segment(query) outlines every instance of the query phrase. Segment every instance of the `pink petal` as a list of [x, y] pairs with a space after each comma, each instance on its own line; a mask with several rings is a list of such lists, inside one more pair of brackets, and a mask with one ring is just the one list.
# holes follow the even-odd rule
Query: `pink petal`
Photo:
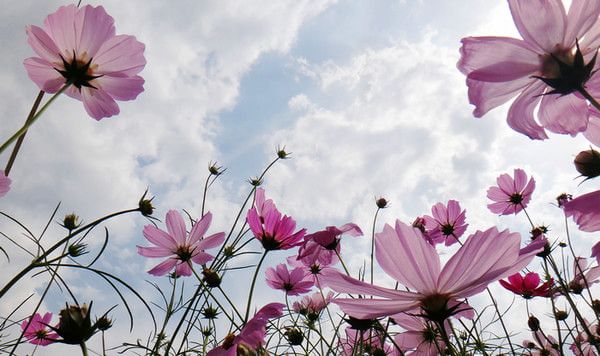
[[368, 319], [391, 315], [416, 308], [420, 303], [417, 298], [421, 295], [414, 293], [404, 292], [408, 295], [395, 299], [365, 299], [335, 298], [332, 302], [336, 304], [347, 314], [360, 319]]
[[76, 19], [76, 13], [79, 11], [75, 5], [71, 4], [71, 5], [60, 7], [55, 13], [48, 15], [45, 21], [45, 27], [51, 38], [53, 38], [56, 45], [60, 50], [60, 54], [67, 60], [73, 59], [73, 50], [77, 50], [78, 39], [76, 34], [81, 33], [81, 29], [83, 25], [82, 18]]
[[440, 271], [440, 264], [439, 257], [435, 249], [426, 241], [418, 230], [403, 223], [397, 219], [395, 229], [386, 224], [382, 232], [375, 235], [375, 250], [377, 260], [384, 271], [402, 284], [413, 289], [425, 294], [434, 292], [436, 288], [436, 281]]
[[120, 112], [119, 108], [114, 99], [110, 97], [107, 93], [102, 90], [93, 89], [93, 88], [82, 87], [81, 91], [83, 103], [87, 113], [94, 119], [99, 120], [106, 117], [110, 117], [119, 113]]
[[525, 186], [527, 182], [527, 175], [524, 170], [520, 169], [514, 169], [514, 186], [512, 190], [511, 189], [511, 193], [516, 192], [521, 192]]
[[42, 59], [51, 63], [63, 63], [59, 55], [58, 56], [59, 50], [54, 42], [42, 28], [33, 25], [31, 25], [26, 27], [26, 32], [28, 36], [28, 43], [35, 52]]
[[10, 189], [11, 179], [5, 176], [4, 171], [0, 170], [0, 197], [3, 197]]
[[464, 244], [450, 259], [446, 264], [440, 274], [438, 282], [438, 292], [447, 293], [462, 298], [477, 294], [489, 284], [507, 275], [510, 268], [518, 258], [519, 252], [520, 235], [516, 233], [509, 233], [507, 230], [500, 232], [494, 227], [483, 232], [479, 231], [469, 237]]
[[201, 265], [205, 264], [210, 261], [214, 259], [214, 256], [211, 255], [205, 252], [199, 252], [193, 256], [191, 260], [195, 263]]
[[345, 275], [336, 270], [331, 269], [324, 273], [319, 279], [324, 286], [328, 287], [337, 292], [343, 293], [369, 295], [391, 299], [395, 299], [410, 296], [415, 296], [415, 293], [396, 290], [377, 286], [366, 283]]
[[193, 272], [189, 262], [179, 261], [177, 265], [175, 267], [175, 273], [179, 276], [188, 276], [192, 275]]
[[124, 75], [129, 76], [133, 76], [137, 74], [144, 68], [146, 61], [143, 54], [145, 47], [141, 42], [137, 41], [134, 36], [124, 35], [117, 35], [104, 42], [98, 51], [94, 59], [93, 64], [98, 65], [97, 72], [100, 74], [111, 74], [115, 76]]
[[99, 78], [95, 79], [96, 87], [106, 92], [114, 99], [124, 101], [135, 99], [144, 89], [143, 85], [145, 81], [142, 77], [138, 76], [128, 77], [114, 77], [106, 75]]
[[567, 25], [563, 42], [567, 48], [575, 45], [575, 40], [583, 38], [586, 33], [598, 20], [600, 13], [600, 3], [596, 0], [573, 0], [569, 9], [567, 17]]
[[178, 211], [174, 210], [167, 211], [166, 220], [166, 225], [168, 233], [173, 237], [177, 245], [184, 245], [186, 241], [186, 235], [187, 235], [185, 223], [182, 217]]
[[562, 44], [566, 25], [566, 14], [561, 0], [529, 0], [525, 1], [515, 0], [508, 0], [513, 19], [517, 28], [525, 41], [536, 46], [540, 53], [552, 53], [557, 44]]
[[523, 278], [523, 283], [524, 289], [528, 290], [532, 290], [536, 288], [539, 284], [540, 282], [540, 278], [538, 274], [533, 272], [531, 272], [526, 274], [524, 280]]
[[147, 247], [137, 246], [138, 254], [139, 254], [145, 257], [155, 258], [158, 257], [165, 257], [169, 256], [174, 255], [174, 252], [168, 249], [166, 249], [162, 247]]
[[79, 41], [77, 49], [79, 55], [87, 54], [86, 59], [93, 58], [103, 43], [115, 35], [114, 19], [108, 15], [102, 6], [94, 7], [87, 5], [79, 10], [77, 14], [78, 22], [82, 23], [81, 31], [79, 34]]
[[591, 109], [589, 115], [589, 120], [587, 129], [583, 133], [587, 140], [596, 146], [600, 147], [600, 114], [596, 109]]
[[53, 68], [51, 63], [43, 59], [32, 57], [25, 59], [24, 63], [23, 63], [30, 79], [42, 90], [48, 93], [56, 93], [65, 83], [65, 78], [63, 77]]
[[153, 225], [146, 225], [143, 230], [143, 234], [146, 239], [154, 245], [162, 247], [166, 249], [175, 250], [177, 246], [177, 244], [173, 238], [169, 234], [158, 228]]
[[507, 119], [508, 125], [516, 131], [524, 134], [533, 139], [546, 139], [547, 137], [542, 127], [538, 125], [533, 116], [534, 110], [541, 98], [540, 96], [543, 92], [545, 88], [545, 84], [541, 80], [536, 80], [529, 85], [517, 98], [512, 104], [509, 110]]
[[339, 227], [339, 229], [343, 234], [347, 234], [354, 237], [361, 236], [363, 235], [363, 233], [359, 226], [353, 223], [348, 223]]
[[579, 98], [575, 95], [566, 95], [562, 96], [556, 95], [545, 95], [542, 99], [539, 112], [539, 119], [543, 127], [553, 132], [561, 134], [569, 134], [574, 136], [578, 133], [586, 130], [588, 123], [588, 106], [585, 100]]
[[591, 232], [600, 231], [600, 190], [582, 195], [564, 204], [564, 212], [567, 217], [572, 217], [581, 231]]
[[202, 239], [202, 238], [207, 231], [211, 223], [212, 219], [212, 214], [208, 211], [201, 219], [194, 224], [190, 232], [189, 239], [189, 243], [194, 244]]
[[505, 103], [516, 95], [524, 88], [534, 81], [528, 77], [524, 77], [519, 79], [508, 82], [487, 82], [479, 81], [467, 78], [466, 82], [468, 87], [468, 92], [469, 102], [477, 107], [473, 111], [474, 117], [481, 117], [490, 110]]
[[538, 56], [526, 42], [518, 39], [503, 37], [469, 37], [461, 39], [461, 58], [457, 65], [459, 70], [465, 74], [469, 79], [486, 82], [508, 82], [525, 77], [528, 77], [539, 70], [540, 64]]
[[202, 249], [203, 250], [210, 249], [218, 246], [222, 244], [225, 238], [225, 233], [221, 232], [209, 236], [204, 238], [197, 244], [198, 248]]
[[171, 271], [177, 264], [178, 260], [174, 258], [170, 258], [160, 263], [150, 270], [147, 272], [155, 276], [161, 276], [165, 275]]

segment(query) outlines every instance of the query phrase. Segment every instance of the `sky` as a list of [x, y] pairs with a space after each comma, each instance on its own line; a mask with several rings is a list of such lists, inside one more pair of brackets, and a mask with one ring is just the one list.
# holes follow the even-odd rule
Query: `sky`
[[[162, 219], [169, 209], [186, 210], [196, 217], [200, 214], [203, 185], [210, 161], [228, 168], [207, 194], [207, 207], [214, 215], [211, 232], [227, 231], [250, 187], [246, 180], [259, 174], [274, 157], [276, 148], [285, 146], [292, 158], [275, 164], [262, 185], [280, 209], [310, 231], [353, 221], [370, 232], [377, 197], [385, 197], [391, 205], [380, 214], [376, 231], [398, 219], [408, 223], [429, 212], [433, 204], [456, 198], [467, 211], [468, 233], [494, 226], [527, 234], [528, 224], [523, 216], [498, 217], [488, 211], [486, 193], [498, 175], [520, 167], [536, 178], [536, 190], [529, 210], [535, 222], [551, 225], [554, 239], [565, 238], [562, 214], [553, 204], [556, 196], [566, 191], [576, 195], [593, 190], [593, 184], [581, 184], [571, 162], [576, 154], [590, 146], [584, 138], [553, 135], [546, 141], [533, 141], [511, 130], [506, 123], [507, 104], [476, 120], [468, 102], [464, 76], [456, 69], [461, 37], [481, 35], [517, 36], [506, 2], [482, 0], [391, 0], [190, 1], [82, 1], [103, 7], [114, 18], [118, 34], [131, 34], [146, 45], [145, 90], [135, 101], [119, 103], [121, 114], [98, 122], [88, 117], [80, 102], [61, 96], [31, 129], [11, 175], [13, 188], [0, 202], [0, 210], [19, 220], [36, 233], [42, 231], [57, 204], [61, 205], [44, 239], [47, 245], [61, 237], [60, 216], [74, 212], [87, 222], [108, 213], [134, 207], [147, 187], [154, 197], [155, 216]], [[9, 137], [22, 123], [38, 91], [23, 69], [23, 59], [35, 55], [26, 43], [25, 25], [41, 25], [45, 17], [67, 1], [26, 2], [7, 0], [0, 15], [0, 42], [4, 55], [0, 57], [0, 137]], [[147, 245], [140, 231], [148, 221], [136, 214], [109, 221], [110, 243], [98, 266], [120, 276], [157, 301], [159, 297], [146, 281], [160, 282], [144, 272], [156, 263], [137, 255], [134, 245]], [[98, 280], [78, 271], [66, 271], [64, 275], [81, 300], [93, 300], [96, 316], [116, 304], [115, 295]], [[25, 296], [42, 293], [44, 275], [23, 279], [0, 306], [0, 315], [7, 315]], [[129, 335], [126, 313], [121, 305], [115, 309], [116, 329], [130, 341], [148, 334], [148, 321], [140, 303], [129, 297], [140, 321]], [[0, 257], [1, 284], [28, 262], [28, 256], [8, 241], [0, 240], [11, 256], [10, 263]], [[344, 245], [350, 269], [356, 273], [363, 265], [370, 234]], [[57, 311], [69, 296], [54, 289], [42, 308]], [[22, 231], [8, 219], [0, 219], [0, 232], [20, 239]], [[573, 233], [583, 254], [593, 243], [592, 234]], [[283, 298], [263, 285], [259, 289], [258, 302]], [[90, 240], [90, 250], [98, 250], [104, 235], [99, 229]], [[234, 300], [244, 300], [248, 289], [232, 291]], [[283, 253], [266, 260], [272, 266], [285, 257]]]

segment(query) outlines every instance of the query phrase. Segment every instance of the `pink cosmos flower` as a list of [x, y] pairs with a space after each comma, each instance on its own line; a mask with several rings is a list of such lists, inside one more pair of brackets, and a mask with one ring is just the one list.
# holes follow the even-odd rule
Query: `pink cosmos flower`
[[505, 288], [516, 294], [520, 295], [526, 299], [530, 299], [536, 296], [549, 297], [551, 292], [551, 288], [554, 282], [551, 280], [540, 285], [541, 281], [540, 276], [534, 272], [529, 272], [523, 278], [519, 272], [508, 277], [508, 282], [500, 279], [499, 283]]
[[10, 189], [11, 179], [6, 176], [5, 177], [4, 171], [0, 170], [0, 197], [3, 197]]
[[97, 120], [119, 114], [119, 108], [115, 100], [134, 100], [143, 90], [144, 80], [138, 74], [144, 67], [146, 62], [143, 54], [145, 47], [132, 36], [126, 35], [115, 35], [114, 19], [107, 14], [102, 6], [95, 7], [88, 5], [79, 8], [72, 4], [60, 8], [44, 20], [44, 28], [32, 25], [27, 27], [28, 43], [39, 57], [27, 58], [24, 62], [28, 75], [37, 85], [42, 90], [49, 93], [56, 93], [67, 83], [72, 84], [65, 94], [82, 101], [88, 114]]
[[546, 335], [539, 331], [537, 331], [532, 333], [535, 340], [536, 341], [526, 340], [523, 341], [522, 346], [534, 352], [530, 353], [527, 355], [542, 356], [558, 356], [562, 354], [559, 351], [559, 344], [555, 338], [551, 335]]
[[363, 235], [362, 231], [355, 223], [348, 223], [339, 227], [331, 226], [326, 227], [325, 230], [319, 231], [305, 236], [303, 245], [299, 248], [298, 259], [303, 259], [313, 255], [313, 259], [322, 262], [336, 263], [338, 259], [337, 255], [340, 253], [340, 239], [343, 234], [347, 234], [354, 237]]
[[581, 231], [590, 232], [600, 231], [600, 190], [582, 195], [569, 201], [565, 201], [563, 205], [565, 215], [568, 217], [572, 217]]
[[304, 296], [300, 301], [295, 301], [292, 306], [292, 308], [295, 312], [306, 316], [310, 319], [317, 319], [322, 310], [324, 310], [333, 298], [333, 293], [331, 292], [324, 296], [321, 291], [317, 291], [311, 295]]
[[[588, 335], [585, 331], [581, 330], [575, 337], [575, 342], [570, 346], [570, 350], [577, 356], [597, 356], [596, 349], [593, 343], [591, 343]], [[592, 333], [592, 337], [596, 339], [600, 337], [600, 324], [594, 325], [590, 323], [584, 318], [584, 321], [588, 329]]]
[[313, 284], [312, 277], [301, 268], [295, 268], [290, 272], [285, 264], [280, 264], [273, 268], [267, 269], [265, 273], [267, 278], [266, 279], [267, 284], [273, 288], [285, 291], [287, 295], [300, 295], [309, 292]]
[[500, 232], [494, 227], [482, 232], [478, 231], [470, 236], [442, 268], [439, 256], [435, 248], [425, 240], [420, 231], [397, 220], [394, 228], [386, 224], [382, 232], [376, 234], [375, 243], [377, 261], [383, 270], [401, 284], [407, 287], [406, 291], [381, 287], [369, 284], [345, 275], [337, 271], [324, 275], [321, 279], [322, 283], [337, 292], [376, 296], [378, 299], [364, 298], [337, 298], [334, 302], [346, 313], [359, 319], [368, 319], [392, 315], [420, 308], [422, 315], [431, 320], [440, 322], [466, 308], [462, 299], [479, 293], [485, 289], [488, 284], [522, 269], [542, 250], [547, 241], [538, 238], [520, 250], [520, 235], [506, 230]]
[[[598, 19], [600, 12], [600, 1], [573, 0], [567, 14], [561, 0], [508, 0], [511, 13], [517, 28], [523, 39], [500, 37], [468, 37], [462, 39], [461, 58], [457, 65], [459, 70], [467, 76], [469, 102], [475, 105], [474, 115], [479, 118], [489, 111], [517, 96], [509, 109], [507, 121], [511, 128], [533, 139], [546, 139], [546, 128], [554, 133], [575, 135], [588, 129], [588, 105], [581, 92], [586, 91], [594, 98], [600, 97], [600, 78], [593, 76], [596, 52], [600, 44], [600, 27]], [[539, 105], [537, 116], [539, 123], [534, 118], [535, 108]]]
[[469, 225], [465, 223], [465, 216], [466, 210], [461, 210], [459, 203], [454, 200], [449, 200], [446, 207], [441, 202], [434, 205], [431, 210], [433, 216], [424, 216], [426, 229], [430, 240], [435, 244], [444, 242], [447, 247], [457, 242], [464, 233]]
[[[415, 355], [430, 356], [434, 356], [439, 354], [438, 349], [445, 349], [446, 345], [437, 331], [437, 326], [423, 318], [405, 314], [400, 314], [393, 317], [394, 322], [406, 330], [393, 337], [396, 344], [402, 349], [405, 354], [413, 349]], [[451, 330], [447, 322], [443, 324], [448, 334], [450, 334]]]
[[296, 223], [294, 219], [286, 215], [282, 215], [273, 204], [271, 208], [263, 208], [259, 214], [260, 209], [255, 206], [248, 211], [247, 216], [247, 221], [251, 230], [256, 238], [261, 242], [265, 250], [286, 250], [301, 244], [306, 230], [302, 229], [294, 233], [296, 227]]
[[43, 317], [38, 313], [34, 315], [30, 322], [28, 320], [24, 320], [21, 325], [21, 329], [24, 331], [23, 335], [30, 343], [42, 346], [48, 345], [52, 343], [59, 338], [55, 332], [51, 332], [49, 327], [52, 317], [52, 313], [48, 312], [49, 313], [45, 313]]
[[341, 347], [341, 355], [345, 356], [366, 355], [399, 355], [392, 345], [384, 343], [385, 339], [385, 336], [372, 330], [362, 331], [356, 330], [349, 327], [345, 329], [346, 338], [340, 338], [339, 343]]
[[266, 199], [265, 192], [263, 188], [257, 188], [255, 195], [254, 208], [256, 209], [258, 216], [264, 218], [265, 215], [271, 211], [276, 210], [276, 207], [272, 200], [273, 199]]
[[193, 226], [189, 235], [187, 236], [185, 223], [180, 213], [174, 210], [170, 210], [166, 216], [166, 222], [167, 232], [157, 228], [153, 225], [146, 225], [143, 231], [144, 237], [155, 246], [151, 247], [145, 247], [137, 246], [138, 253], [143, 256], [153, 258], [168, 258], [147, 272], [156, 276], [162, 276], [168, 273], [175, 268], [175, 273], [179, 276], [190, 276], [192, 272], [191, 262], [198, 264], [204, 264], [213, 259], [213, 256], [203, 251], [215, 247], [224, 241], [225, 234], [222, 232], [205, 237], [204, 236], [210, 226], [212, 218], [212, 214], [208, 212], [198, 221]]
[[600, 282], [600, 266], [588, 268], [588, 263], [586, 258], [576, 257], [573, 263], [573, 273], [574, 277], [568, 284], [570, 290], [574, 293], [579, 294], [585, 289], [591, 287], [591, 285]]
[[262, 346], [266, 335], [266, 326], [269, 320], [281, 316], [285, 305], [278, 303], [271, 303], [266, 305], [257, 312], [254, 317], [247, 322], [238, 335], [230, 334], [225, 337], [222, 345], [208, 352], [207, 356], [238, 356], [238, 348], [249, 348], [254, 351]]
[[521, 169], [514, 169], [514, 178], [507, 174], [501, 174], [497, 179], [498, 186], [490, 187], [487, 192], [487, 197], [495, 202], [487, 205], [491, 212], [502, 215], [516, 214], [525, 208], [529, 202], [532, 194], [535, 188], [535, 181], [533, 177], [527, 181], [527, 174]]

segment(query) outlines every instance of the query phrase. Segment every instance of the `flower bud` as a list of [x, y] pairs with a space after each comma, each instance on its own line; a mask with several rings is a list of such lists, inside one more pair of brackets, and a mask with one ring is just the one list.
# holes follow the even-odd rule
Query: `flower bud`
[[600, 300], [596, 299], [595, 298], [592, 302], [592, 309], [593, 309], [595, 313], [600, 313]]
[[82, 255], [87, 253], [87, 245], [82, 243], [76, 243], [69, 245], [68, 250], [68, 252], [69, 256], [74, 257], [78, 257]]
[[572, 200], [572, 195], [567, 193], [562, 193], [556, 198], [558, 206], [561, 207], [567, 202], [571, 200]]
[[222, 169], [222, 166], [218, 166], [217, 163], [217, 162], [212, 163], [212, 161], [209, 165], [208, 169], [210, 174], [213, 175], [217, 176], [222, 174], [225, 170], [226, 169]]
[[151, 216], [153, 212], [154, 208], [152, 204], [152, 199], [153, 201], [154, 197], [147, 199], [145, 198], [148, 192], [148, 190], [146, 190], [143, 195], [140, 199], [138, 203], [138, 209], [143, 216]]
[[249, 179], [249, 181], [248, 181], [252, 186], [257, 187], [261, 185], [262, 185], [262, 179], [258, 178], [259, 177], [256, 177]]
[[97, 326], [91, 323], [90, 315], [91, 303], [89, 308], [85, 303], [83, 306], [75, 305], [67, 306], [59, 312], [59, 325], [55, 332], [63, 339], [62, 342], [69, 344], [80, 344], [88, 340], [97, 330]]
[[387, 207], [388, 202], [385, 198], [381, 197], [376, 200], [376, 204], [379, 209], [383, 209]]
[[560, 321], [565, 320], [568, 318], [568, 314], [567, 311], [561, 310], [556, 310], [554, 314], [556, 319]]
[[301, 345], [303, 341], [304, 336], [302, 332], [298, 329], [297, 328], [287, 327], [285, 332], [284, 334], [290, 345], [294, 346]]
[[574, 162], [576, 170], [582, 175], [580, 176], [586, 177], [586, 180], [600, 176], [600, 153], [592, 149], [580, 152], [575, 158]]
[[540, 253], [539, 253], [535, 255], [542, 258], [544, 258], [548, 257], [551, 253], [552, 251], [551, 246], [549, 242], [546, 242], [543, 249]]
[[425, 219], [422, 217], [418, 217], [413, 221], [412, 226], [413, 227], [419, 229], [421, 232], [425, 234], [426, 232], [425, 223]]
[[540, 328], [540, 321], [534, 316], [530, 316], [528, 320], [528, 325], [531, 331], [535, 332], [539, 330]]
[[548, 232], [548, 228], [545, 226], [539, 226], [534, 228], [533, 228], [530, 233], [531, 233], [531, 240], [535, 240], [539, 237], [542, 236]]
[[204, 277], [203, 276], [203, 281], [205, 282], [207, 286], [211, 288], [215, 288], [219, 286], [221, 283], [221, 277], [218, 275], [219, 274], [211, 269], [205, 268], [202, 273]]
[[278, 147], [277, 150], [277, 154], [278, 158], [283, 159], [287, 159], [291, 153], [286, 152], [285, 150], [285, 146], [282, 148]]
[[201, 328], [201, 332], [204, 337], [210, 337], [213, 333], [213, 331], [211, 327]]
[[359, 330], [360, 331], [364, 331], [368, 330], [372, 328], [376, 325], [377, 320], [375, 319], [360, 319], [349, 316], [349, 317], [344, 319], [350, 326], [351, 329]]
[[111, 319], [105, 315], [97, 319], [96, 324], [97, 328], [101, 331], [105, 331], [112, 327], [113, 324]]
[[202, 312], [204, 318], [207, 319], [216, 319], [219, 313], [218, 309], [210, 305], [209, 305], [203, 309]]
[[66, 228], [67, 230], [71, 231], [77, 229], [80, 225], [79, 218], [76, 214], [72, 213], [73, 214], [69, 214], [64, 217], [62, 226]]
[[224, 247], [223, 253], [226, 258], [229, 258], [233, 256], [234, 254], [234, 247], [233, 245], [229, 245]]

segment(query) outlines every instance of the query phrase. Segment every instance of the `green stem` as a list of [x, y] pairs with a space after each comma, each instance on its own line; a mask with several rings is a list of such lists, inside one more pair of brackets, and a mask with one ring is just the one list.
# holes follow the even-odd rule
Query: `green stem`
[[371, 244], [370, 263], [370, 284], [373, 284], [374, 270], [374, 242], [375, 228], [378, 214], [381, 209], [380, 210], [379, 206], [374, 216], [372, 228]]
[[88, 356], [88, 353], [86, 345], [84, 341], [83, 340], [80, 344], [80, 345], [82, 352], [83, 356]]
[[250, 314], [251, 302], [255, 285], [260, 268], [269, 250], [265, 250], [257, 266], [253, 277], [249, 294], [247, 304], [244, 320], [244, 326], [248, 320], [249, 312]]
[[[24, 140], [26, 132], [24, 132], [18, 139], [13, 150], [4, 170], [4, 175], [8, 176], [10, 172], [17, 155]], [[36, 98], [28, 116], [25, 122], [26, 125], [32, 120], [34, 115], [38, 108], [45, 93], [44, 91], [40, 91]]]
[[70, 83], [67, 83], [45, 103], [37, 113], [29, 120], [12, 136], [0, 147], [0, 154], [5, 151], [7, 147], [20, 137], [25, 134], [25, 133], [29, 128], [45, 111], [54, 100], [59, 96], [66, 91], [66, 90], [70, 85]]
[[73, 237], [86, 230], [100, 223], [113, 217], [127, 213], [139, 211], [139, 208], [136, 208], [114, 213], [108, 215], [82, 227], [75, 231], [74, 233], [70, 234], [56, 243], [33, 261], [10, 280], [0, 291], [0, 300], [8, 290], [30, 271], [37, 267], [42, 266], [47, 264], [46, 262], [42, 262], [46, 257], [60, 246], [69, 241]]

